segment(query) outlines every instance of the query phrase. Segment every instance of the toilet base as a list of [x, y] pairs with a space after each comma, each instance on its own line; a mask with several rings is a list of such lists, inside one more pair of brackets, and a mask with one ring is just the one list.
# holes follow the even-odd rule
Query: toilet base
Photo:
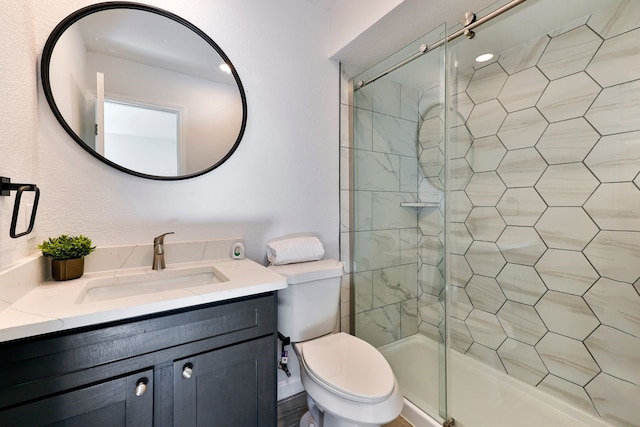
[[308, 395], [307, 400], [309, 411], [305, 412], [299, 423], [299, 427], [380, 427], [382, 424], [361, 423], [350, 421], [325, 411], [322, 411]]

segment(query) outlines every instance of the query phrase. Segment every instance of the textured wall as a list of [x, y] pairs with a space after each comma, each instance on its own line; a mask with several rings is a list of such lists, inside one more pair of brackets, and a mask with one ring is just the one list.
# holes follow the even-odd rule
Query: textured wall
[[618, 10], [608, 9], [499, 55], [497, 61], [459, 79], [454, 100], [457, 110], [452, 122], [450, 151], [451, 190], [448, 209], [451, 261], [449, 268], [452, 284], [451, 347], [618, 425], [639, 425], [640, 367], [640, 268], [637, 258], [640, 251], [640, 179], [640, 53], [637, 42], [640, 38], [640, 4], [624, 1]]
[[7, 236], [12, 201], [0, 200], [0, 269], [33, 250], [36, 243], [45, 237], [65, 232], [88, 234], [99, 245], [146, 243], [160, 232], [175, 231], [174, 241], [245, 236], [248, 257], [263, 262], [265, 241], [272, 236], [312, 230], [320, 234], [330, 257], [338, 257], [338, 78], [338, 65], [326, 58], [323, 34], [326, 29], [326, 12], [305, 2], [286, 0], [264, 2], [229, 0], [181, 2], [156, 0], [147, 3], [164, 8], [190, 21], [218, 42], [234, 63], [244, 84], [248, 102], [248, 123], [244, 138], [235, 154], [218, 170], [194, 179], [176, 182], [157, 182], [126, 175], [99, 162], [78, 147], [56, 122], [37, 84], [36, 64], [47, 37], [55, 25], [71, 12], [92, 2], [77, 0], [67, 0], [50, 3], [11, 1], [3, 8], [0, 43], [6, 55], [0, 73], [2, 120], [0, 124], [1, 172], [17, 180], [34, 181], [43, 189], [37, 224], [37, 240], [10, 241]]

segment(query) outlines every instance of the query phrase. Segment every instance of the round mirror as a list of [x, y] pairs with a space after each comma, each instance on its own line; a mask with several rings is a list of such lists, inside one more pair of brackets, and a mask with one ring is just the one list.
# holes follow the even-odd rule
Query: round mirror
[[74, 12], [57, 25], [47, 40], [42, 54], [41, 71], [44, 94], [56, 118], [73, 139], [96, 158], [124, 172], [149, 179], [174, 180], [194, 177], [214, 169], [233, 154], [243, 135], [247, 118], [246, 97], [239, 77], [230, 60], [216, 43], [191, 23], [167, 11], [140, 4], [125, 2], [109, 2], [89, 6]]

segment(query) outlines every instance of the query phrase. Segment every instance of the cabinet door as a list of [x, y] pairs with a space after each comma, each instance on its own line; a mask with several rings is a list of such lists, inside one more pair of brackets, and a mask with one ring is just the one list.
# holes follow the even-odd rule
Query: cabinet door
[[275, 337], [271, 335], [174, 362], [174, 425], [183, 427], [198, 426], [272, 426], [276, 424], [275, 363]]
[[123, 377], [110, 380], [98, 384], [52, 396], [30, 403], [6, 410], [0, 411], [0, 426], [54, 426], [59, 427], [114, 426], [152, 426], [153, 420], [153, 370], [149, 370]]

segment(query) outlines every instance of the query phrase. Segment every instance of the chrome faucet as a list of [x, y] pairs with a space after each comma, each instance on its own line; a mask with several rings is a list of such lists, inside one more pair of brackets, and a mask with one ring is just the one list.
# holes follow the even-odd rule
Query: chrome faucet
[[174, 232], [169, 232], [158, 236], [154, 238], [154, 243], [153, 241], [154, 246], [153, 250], [154, 252], [152, 268], [154, 270], [160, 270], [165, 269], [164, 246], [164, 237], [169, 234], [174, 234]]

